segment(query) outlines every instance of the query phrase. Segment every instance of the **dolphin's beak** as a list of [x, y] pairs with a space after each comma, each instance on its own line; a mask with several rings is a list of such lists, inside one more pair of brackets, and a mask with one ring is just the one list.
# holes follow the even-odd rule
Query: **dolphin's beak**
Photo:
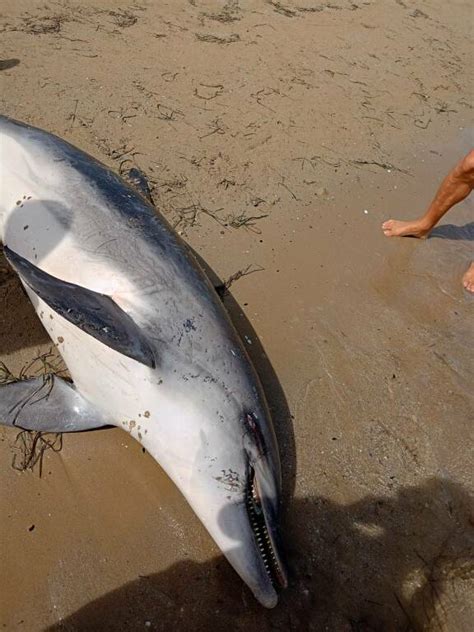
[[279, 506], [272, 480], [265, 476], [268, 472], [260, 460], [253, 467], [249, 466], [246, 495], [246, 507], [254, 537], [267, 573], [275, 591], [286, 588], [288, 583], [284, 562], [282, 558], [279, 531]]
[[[278, 604], [278, 592], [287, 586], [287, 577], [279, 546], [278, 526], [278, 513], [275, 506], [274, 497], [269, 495], [265, 479], [258, 474], [259, 464], [249, 465], [243, 502], [228, 505], [220, 515], [219, 522], [220, 529], [232, 539], [234, 546], [221, 548], [228, 560], [250, 589], [258, 601], [266, 608], [273, 608]], [[236, 548], [235, 542], [240, 543]]]

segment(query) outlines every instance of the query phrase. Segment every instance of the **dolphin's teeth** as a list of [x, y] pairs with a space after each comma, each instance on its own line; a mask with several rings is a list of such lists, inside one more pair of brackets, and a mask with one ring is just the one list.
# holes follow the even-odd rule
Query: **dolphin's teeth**
[[255, 486], [252, 471], [247, 489], [246, 504], [250, 524], [253, 531], [256, 545], [260, 553], [262, 562], [266, 572], [273, 586], [277, 587], [281, 582], [282, 575], [265, 519], [262, 506], [260, 502], [257, 490]]

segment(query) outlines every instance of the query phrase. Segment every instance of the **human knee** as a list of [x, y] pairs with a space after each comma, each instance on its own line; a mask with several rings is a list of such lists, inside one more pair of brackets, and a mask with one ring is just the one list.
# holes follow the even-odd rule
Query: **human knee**
[[474, 189], [474, 149], [472, 149], [465, 157], [462, 161], [461, 166], [462, 172], [464, 177], [471, 185]]

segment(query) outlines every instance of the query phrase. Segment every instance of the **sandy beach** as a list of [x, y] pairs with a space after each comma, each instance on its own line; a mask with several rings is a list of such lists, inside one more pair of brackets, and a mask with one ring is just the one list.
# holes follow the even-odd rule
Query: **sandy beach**
[[[380, 225], [390, 217], [411, 219], [423, 212], [448, 169], [474, 144], [472, 57], [473, 6], [468, 1], [219, 0], [82, 0], [1, 0], [0, 112], [50, 131], [77, 145], [121, 174], [136, 166], [148, 177], [155, 205], [221, 281], [243, 271], [224, 301], [261, 378], [272, 411], [281, 452], [284, 483], [284, 539], [291, 581], [274, 611], [261, 608], [223, 557], [189, 506], [154, 460], [126, 434], [117, 428], [62, 436], [32, 470], [19, 471], [22, 438], [16, 429], [0, 427], [0, 629], [23, 632], [229, 631], [396, 632], [420, 631], [469, 632], [474, 619], [473, 390], [473, 297], [462, 289], [461, 277], [474, 255], [474, 197], [456, 206], [426, 240], [384, 238]], [[16, 375], [25, 366], [39, 371], [38, 356], [58, 366], [55, 350], [3, 256], [0, 260], [0, 360]]]

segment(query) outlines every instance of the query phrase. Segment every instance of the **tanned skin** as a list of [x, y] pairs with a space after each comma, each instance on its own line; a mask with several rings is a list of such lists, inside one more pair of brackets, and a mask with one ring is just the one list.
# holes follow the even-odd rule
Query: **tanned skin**
[[[407, 236], [419, 238], [426, 238], [432, 229], [447, 212], [456, 204], [468, 197], [474, 187], [474, 148], [450, 171], [441, 184], [433, 200], [424, 215], [413, 221], [405, 221], [390, 219], [382, 223], [382, 229], [386, 237], [402, 237]], [[462, 281], [464, 288], [468, 291], [474, 293], [474, 260], [463, 276]]]

